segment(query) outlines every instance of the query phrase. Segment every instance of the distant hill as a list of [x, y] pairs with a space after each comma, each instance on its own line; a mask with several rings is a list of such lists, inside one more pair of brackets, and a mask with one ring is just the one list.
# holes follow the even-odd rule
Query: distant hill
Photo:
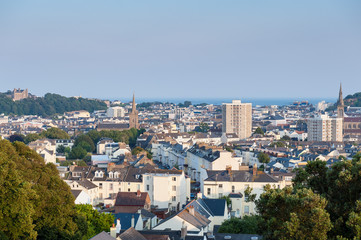
[[85, 110], [91, 112], [95, 110], [105, 110], [107, 107], [105, 103], [99, 100], [93, 100], [82, 98], [66, 97], [56, 94], [47, 93], [44, 97], [31, 98], [23, 99], [18, 101], [14, 101], [8, 97], [6, 93], [0, 93], [0, 113], [3, 113], [7, 115], [11, 114], [18, 115], [29, 115], [50, 116], [56, 114], [62, 114], [65, 112], [80, 110]]
[[359, 93], [354, 93], [356, 94], [346, 96], [346, 99], [345, 97], [344, 102], [346, 106], [357, 107], [361, 107], [361, 92], [357, 92]]

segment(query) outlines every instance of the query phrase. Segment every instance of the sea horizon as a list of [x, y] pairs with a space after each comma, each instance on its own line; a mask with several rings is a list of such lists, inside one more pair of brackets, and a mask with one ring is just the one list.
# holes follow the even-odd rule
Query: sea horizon
[[[302, 101], [308, 101], [309, 103], [314, 105], [322, 101], [332, 103], [336, 103], [337, 98], [241, 98], [242, 103], [252, 103], [255, 107], [256, 105], [265, 106], [276, 105], [280, 106], [287, 105], [291, 104], [297, 101], [301, 102]], [[184, 103], [184, 101], [190, 101], [194, 104], [199, 104], [204, 103], [216, 105], [220, 105], [223, 103], [230, 103], [234, 100], [237, 100], [237, 98], [140, 98], [135, 99], [137, 103], [150, 102], [173, 103], [175, 104]], [[131, 102], [133, 100], [130, 98], [126, 98], [122, 99], [116, 98], [110, 98], [106, 100], [114, 101], [118, 100], [125, 103]]]

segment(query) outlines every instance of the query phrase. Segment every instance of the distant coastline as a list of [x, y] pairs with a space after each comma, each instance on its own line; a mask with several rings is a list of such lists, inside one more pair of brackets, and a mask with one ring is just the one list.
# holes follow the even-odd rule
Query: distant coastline
[[[273, 105], [279, 105], [279, 106], [291, 104], [296, 101], [307, 101], [314, 105], [319, 102], [324, 101], [334, 103], [338, 99], [334, 98], [241, 98], [242, 102], [246, 102], [251, 103], [254, 105], [268, 106]], [[164, 103], [167, 102], [178, 104], [178, 103], [182, 103], [185, 101], [190, 101], [194, 104], [207, 103], [207, 104], [220, 105], [223, 103], [228, 103], [237, 98], [179, 98], [166, 98], [162, 99], [158, 98], [136, 98], [136, 103], [149, 102], [155, 102], [155, 101]], [[130, 102], [131, 100], [130, 98], [122, 99], [111, 98], [107, 100], [115, 101], [113, 100], [119, 100], [123, 102]]]

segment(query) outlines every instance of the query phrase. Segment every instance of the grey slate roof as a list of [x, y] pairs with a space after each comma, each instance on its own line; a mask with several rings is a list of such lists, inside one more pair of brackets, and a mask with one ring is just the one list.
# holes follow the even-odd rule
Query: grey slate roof
[[208, 178], [203, 181], [215, 181], [236, 182], [267, 182], [274, 183], [278, 182], [278, 180], [270, 175], [264, 172], [260, 171], [257, 172], [257, 175], [254, 176], [251, 171], [241, 170], [232, 170], [230, 175], [227, 170], [223, 171], [219, 171], [209, 170], [207, 172]]
[[216, 216], [224, 216], [225, 209], [226, 205], [226, 200], [224, 199], [209, 199], [206, 198], [202, 199], [207, 205], [211, 210], [215, 217]]
[[71, 190], [71, 192], [75, 198], [76, 199], [78, 197], [82, 190]]
[[119, 238], [120, 236], [121, 240], [148, 240], [145, 237], [132, 227], [131, 227], [124, 232], [122, 233], [118, 236]]
[[97, 188], [98, 186], [91, 182], [87, 180], [80, 180], [78, 181], [77, 182], [77, 183], [85, 188], [90, 189]]
[[103, 232], [100, 233], [88, 240], [115, 240], [116, 238], [111, 237], [109, 234], [103, 231]]

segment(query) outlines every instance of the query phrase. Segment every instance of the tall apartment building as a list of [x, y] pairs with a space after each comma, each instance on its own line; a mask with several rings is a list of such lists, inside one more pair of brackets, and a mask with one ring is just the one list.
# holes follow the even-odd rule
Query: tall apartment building
[[107, 110], [107, 117], [124, 117], [125, 115], [125, 111], [123, 107], [116, 106], [114, 107], [109, 107]]
[[233, 100], [232, 103], [222, 103], [222, 133], [232, 133], [236, 134], [241, 139], [245, 139], [251, 136], [252, 132], [252, 103], [241, 103], [241, 100]]
[[308, 141], [336, 141], [340, 142], [343, 141], [343, 119], [339, 117], [335, 118], [332, 118], [327, 115], [321, 115], [313, 118], [309, 118], [307, 121], [308, 133]]

